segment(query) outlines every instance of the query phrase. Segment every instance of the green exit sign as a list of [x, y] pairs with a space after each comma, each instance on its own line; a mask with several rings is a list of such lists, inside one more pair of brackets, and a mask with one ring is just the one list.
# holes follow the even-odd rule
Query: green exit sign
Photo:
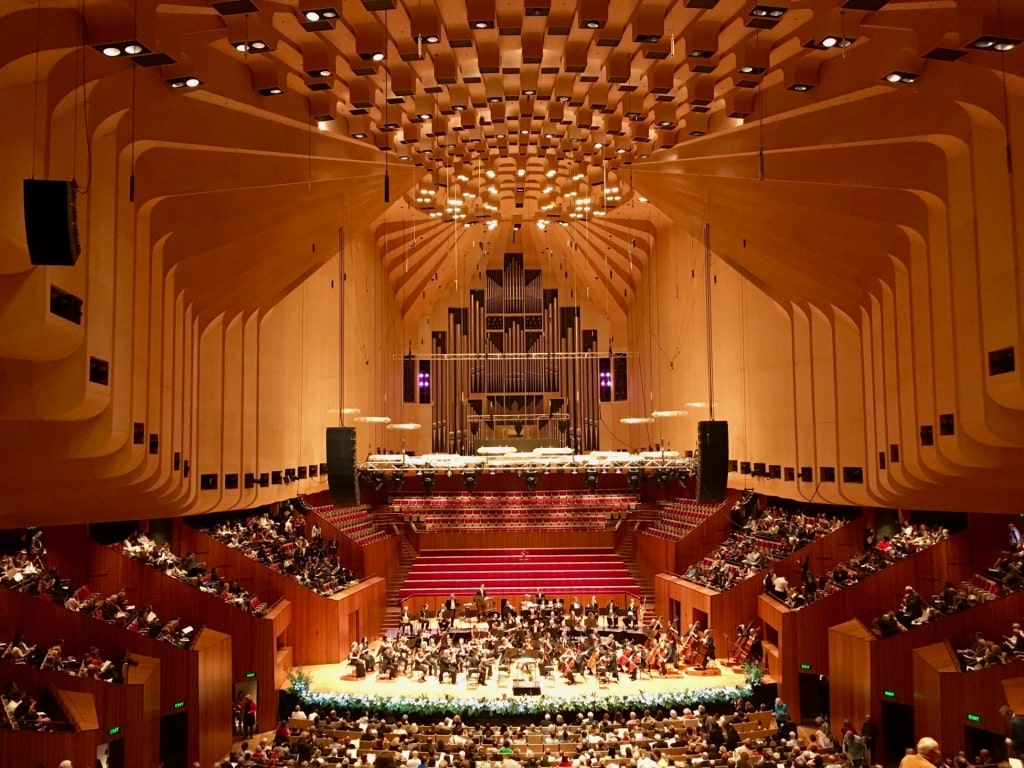
[[248, 679], [256, 678], [257, 674], [255, 671], [250, 671], [245, 674], [245, 678]]
[[112, 727], [108, 729], [108, 736], [114, 736], [118, 735], [121, 731], [121, 726], [117, 725]]
[[979, 715], [967, 713], [967, 719], [971, 722], [976, 723], [980, 723], [981, 719]]
[[185, 702], [184, 700], [180, 700], [173, 703], [173, 709], [177, 710], [185, 707]]
[[801, 663], [800, 665], [800, 669], [805, 671], [811, 669], [811, 664], [805, 663]]
[[883, 696], [887, 698], [894, 698], [897, 696], [896, 695], [895, 691], [889, 690], [884, 690], [883, 692]]

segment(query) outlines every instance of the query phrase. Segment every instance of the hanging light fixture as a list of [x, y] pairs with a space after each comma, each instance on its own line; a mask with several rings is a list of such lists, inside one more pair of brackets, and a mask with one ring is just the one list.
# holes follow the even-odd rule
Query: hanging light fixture
[[421, 424], [413, 422], [400, 422], [387, 424], [386, 429], [394, 431], [416, 431], [422, 428]]
[[382, 424], [386, 425], [391, 423], [391, 418], [387, 416], [378, 416], [373, 415], [369, 416], [358, 416], [353, 419], [356, 423]]

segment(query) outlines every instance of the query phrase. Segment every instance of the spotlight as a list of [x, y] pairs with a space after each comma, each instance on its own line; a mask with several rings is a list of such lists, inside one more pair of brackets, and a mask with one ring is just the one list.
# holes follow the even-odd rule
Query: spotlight
[[183, 88], [194, 88], [203, 84], [203, 81], [194, 76], [183, 76], [168, 79], [167, 82], [171, 87], [176, 89]]
[[385, 476], [381, 473], [377, 472], [372, 475], [372, 480], [373, 486], [375, 490], [379, 491], [383, 489], [385, 484]]
[[538, 478], [536, 472], [530, 471], [525, 474], [525, 483], [528, 489], [532, 491], [537, 490]]
[[890, 83], [903, 83], [907, 84], [915, 82], [919, 78], [919, 74], [900, 71], [894, 71], [885, 76], [884, 80]]
[[805, 83], [794, 83], [786, 89], [797, 92], [807, 92], [811, 90], [813, 86], [809, 84]]
[[391, 476], [391, 484], [393, 488], [397, 490], [402, 488], [404, 484], [404, 473], [400, 471], [398, 472], [394, 472]]
[[149, 49], [137, 40], [129, 40], [120, 42], [103, 44], [92, 46], [98, 51], [108, 58], [115, 58], [123, 56], [130, 57], [151, 53]]
[[425, 473], [422, 478], [422, 484], [425, 492], [429, 493], [433, 490], [435, 483], [436, 479], [434, 473]]
[[283, 94], [283, 89], [277, 86], [268, 87], [257, 89], [258, 93], [263, 96], [272, 96], [279, 95]]
[[739, 71], [741, 74], [756, 75], [761, 75], [765, 72], [765, 68], [763, 67], [747, 65], [740, 68]]
[[587, 470], [585, 477], [585, 481], [587, 486], [591, 491], [597, 488], [599, 481], [599, 477], [597, 473], [591, 470]]
[[855, 41], [855, 39], [831, 35], [822, 39], [818, 47], [826, 49], [837, 48], [846, 48], [851, 46]]
[[642, 473], [638, 470], [630, 470], [627, 475], [627, 481], [631, 489], [635, 491], [639, 488], [642, 478]]
[[237, 41], [230, 44], [237, 52], [252, 54], [263, 53], [267, 53], [273, 50], [267, 43], [262, 40], [252, 40], [248, 41]]
[[990, 51], [1005, 52], [1011, 50], [1022, 42], [1016, 39], [992, 36], [983, 36], [966, 46], [973, 49]]
[[385, 56], [384, 52], [377, 51], [379, 52], [374, 52], [371, 56], [372, 61], [376, 62], [380, 62], [384, 60]]
[[475, 489], [477, 482], [477, 475], [474, 473], [465, 473], [463, 477], [465, 487], [467, 491], [472, 491]]

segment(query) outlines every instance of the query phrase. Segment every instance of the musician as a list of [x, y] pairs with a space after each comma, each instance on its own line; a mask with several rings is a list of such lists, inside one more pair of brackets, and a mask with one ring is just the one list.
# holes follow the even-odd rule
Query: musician
[[392, 643], [389, 641], [382, 646], [378, 659], [379, 669], [378, 678], [382, 679], [386, 676], [390, 680], [394, 679], [398, 670], [398, 658]]
[[611, 628], [618, 628], [619, 624], [619, 609], [613, 597], [611, 598], [607, 606], [607, 626]]
[[634, 599], [630, 598], [623, 621], [624, 626], [627, 630], [631, 630], [635, 628], [637, 624], [637, 615], [638, 609]]
[[751, 661], [759, 663], [763, 662], [764, 656], [763, 642], [756, 628], [751, 628], [751, 643], [748, 652], [748, 657]]
[[354, 671], [357, 678], [365, 678], [366, 674], [366, 665], [361, 656], [359, 643], [356, 641], [351, 644], [348, 660]]
[[433, 665], [430, 661], [426, 651], [421, 647], [414, 652], [412, 670], [420, 673], [420, 677], [416, 682], [425, 682], [426, 678], [428, 674], [433, 675]]
[[443, 684], [446, 675], [450, 675], [452, 684], [455, 684], [458, 672], [458, 665], [451, 647], [443, 651], [440, 657], [439, 664], [438, 680], [439, 684]]
[[487, 598], [487, 592], [484, 584], [481, 584], [479, 588], [476, 591], [474, 599], [474, 602], [481, 606], [486, 602]]
[[402, 608], [402, 612], [400, 618], [400, 631], [403, 635], [407, 633], [411, 636], [413, 633], [412, 622], [407, 603]]
[[427, 603], [424, 603], [422, 607], [419, 612], [418, 617], [420, 624], [420, 630], [426, 628], [429, 622], [429, 615], [430, 611]]
[[458, 601], [454, 593], [452, 593], [450, 597], [444, 601], [444, 609], [448, 611], [457, 611], [459, 606]]
[[709, 664], [716, 667], [716, 652], [714, 640], [710, 626], [705, 632], [702, 639], [704, 644], [704, 658], [702, 663], [697, 667], [704, 670]]
[[599, 612], [599, 605], [595, 595], [591, 599], [586, 607], [586, 614], [588, 618], [594, 618], [598, 616]]
[[538, 587], [536, 592], [534, 601], [538, 606], [542, 606], [546, 602], [546, 597], [542, 589]]
[[570, 613], [574, 616], [578, 617], [582, 614], [583, 608], [577, 596], [573, 596], [572, 600], [570, 604]]

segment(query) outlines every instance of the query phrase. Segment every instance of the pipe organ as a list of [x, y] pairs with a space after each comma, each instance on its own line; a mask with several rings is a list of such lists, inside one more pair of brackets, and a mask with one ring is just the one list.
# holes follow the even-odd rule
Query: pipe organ
[[479, 445], [503, 443], [527, 445], [568, 446], [580, 452], [598, 449], [600, 411], [598, 385], [597, 331], [582, 329], [579, 306], [563, 306], [557, 289], [543, 289], [542, 270], [524, 268], [523, 253], [506, 253], [502, 269], [486, 270], [483, 289], [470, 289], [468, 307], [449, 307], [446, 328], [431, 333], [432, 451], [471, 454]]

